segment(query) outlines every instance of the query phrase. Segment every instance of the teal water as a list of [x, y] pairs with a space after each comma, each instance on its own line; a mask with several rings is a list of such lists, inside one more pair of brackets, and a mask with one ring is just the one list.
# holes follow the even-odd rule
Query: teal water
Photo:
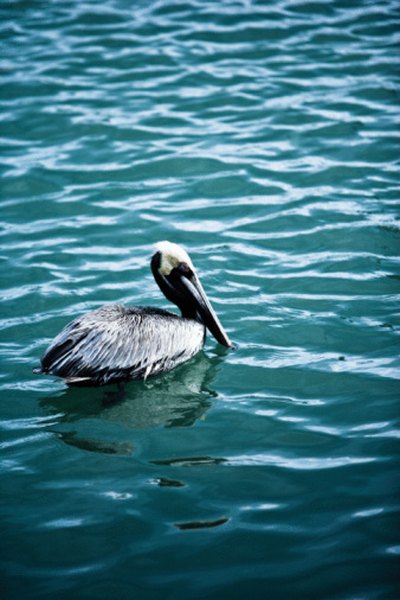
[[[399, 61], [400, 16], [397, 1], [331, 1], [281, 0], [277, 2], [146, 1], [2, 1], [0, 9], [1, 51], [1, 355], [1, 595], [8, 599], [56, 599], [297, 598], [367, 599], [398, 598], [399, 536], [398, 418], [399, 380]], [[227, 352], [209, 339], [204, 353], [166, 376], [129, 384], [125, 400], [105, 407], [103, 389], [69, 390], [60, 381], [31, 374], [50, 340], [71, 318], [109, 301], [168, 307], [148, 269], [153, 244], [166, 238], [186, 246], [217, 312], [237, 348]]]

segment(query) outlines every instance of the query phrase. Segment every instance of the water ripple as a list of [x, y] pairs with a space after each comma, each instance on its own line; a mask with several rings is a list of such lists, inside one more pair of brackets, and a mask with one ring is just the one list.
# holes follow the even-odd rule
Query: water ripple
[[[180, 590], [181, 597], [264, 597], [267, 587], [271, 597], [396, 597], [395, 562], [400, 550], [396, 522], [399, 362], [399, 220], [398, 209], [399, 75], [395, 58], [399, 36], [398, 2], [391, 0], [352, 3], [282, 0], [271, 6], [258, 1], [160, 0], [130, 4], [123, 0], [73, 2], [5, 0], [0, 7], [1, 56], [0, 277], [3, 310], [0, 317], [2, 462], [3, 566], [5, 591], [11, 596], [53, 597], [65, 594], [101, 598], [130, 596], [133, 583], [144, 597], [163, 598]], [[34, 376], [31, 372], [51, 338], [72, 318], [104, 303], [119, 301], [168, 307], [148, 271], [153, 242], [169, 238], [187, 246], [212, 301], [237, 348], [225, 354], [208, 341], [205, 354], [164, 378], [130, 385], [124, 403], [104, 407], [101, 390], [67, 391], [60, 382]]]

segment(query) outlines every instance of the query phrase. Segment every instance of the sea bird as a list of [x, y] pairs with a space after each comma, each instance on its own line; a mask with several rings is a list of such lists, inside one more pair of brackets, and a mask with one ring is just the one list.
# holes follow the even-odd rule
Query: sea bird
[[166, 241], [156, 243], [156, 251], [151, 258], [151, 269], [154, 277], [163, 294], [181, 310], [181, 316], [158, 308], [138, 306], [128, 307], [118, 304], [107, 305], [92, 311], [70, 322], [53, 341], [41, 359], [41, 367], [33, 372], [59, 376], [70, 386], [99, 386], [114, 383], [121, 384], [127, 380], [142, 379], [168, 371], [191, 358], [203, 348], [207, 329], [221, 345], [232, 348], [231, 342], [212, 307], [200, 282], [189, 255], [180, 245]]

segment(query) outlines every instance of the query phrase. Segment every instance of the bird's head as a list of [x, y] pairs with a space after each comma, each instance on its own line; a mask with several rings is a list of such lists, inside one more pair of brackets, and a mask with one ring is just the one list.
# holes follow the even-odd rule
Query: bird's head
[[183, 317], [195, 319], [203, 323], [219, 343], [227, 347], [233, 346], [212, 307], [196, 274], [192, 261], [186, 251], [179, 245], [167, 241], [163, 241], [156, 244], [156, 251], [151, 260], [151, 266], [153, 274], [161, 290], [168, 299], [179, 307]]

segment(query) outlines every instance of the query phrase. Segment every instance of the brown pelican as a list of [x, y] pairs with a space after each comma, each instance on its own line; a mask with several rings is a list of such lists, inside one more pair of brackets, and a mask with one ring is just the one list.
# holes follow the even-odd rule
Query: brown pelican
[[143, 379], [169, 370], [193, 357], [204, 346], [206, 327], [219, 343], [227, 347], [233, 347], [211, 305], [195, 272], [191, 259], [185, 250], [177, 244], [163, 241], [156, 244], [156, 250], [151, 260], [151, 267], [154, 278], [167, 299], [177, 305], [181, 312], [180, 316], [165, 310], [149, 307], [126, 307], [117, 304], [107, 305], [86, 314], [68, 324], [54, 340], [41, 359], [41, 368], [34, 372], [60, 376], [70, 386], [97, 386], [113, 383], [119, 383], [132, 379]]

